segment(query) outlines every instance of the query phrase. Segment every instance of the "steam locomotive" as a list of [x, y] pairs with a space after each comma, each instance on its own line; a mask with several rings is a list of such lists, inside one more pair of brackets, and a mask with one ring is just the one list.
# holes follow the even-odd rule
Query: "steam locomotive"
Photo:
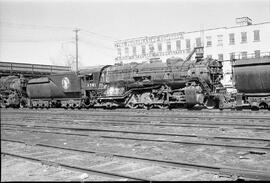
[[[185, 61], [179, 58], [169, 58], [165, 64], [159, 60], [151, 60], [150, 63], [134, 63], [119, 65], [108, 65], [80, 71], [78, 75], [74, 73], [57, 74], [46, 77], [29, 80], [27, 86], [27, 92], [29, 99], [29, 106], [34, 108], [41, 107], [47, 108], [52, 107], [77, 108], [103, 107], [110, 108], [120, 107], [139, 108], [151, 108], [155, 107], [162, 108], [167, 108], [172, 106], [183, 105], [190, 108], [196, 105], [204, 105], [215, 108], [218, 104], [219, 97], [216, 93], [222, 86], [220, 82], [222, 78], [222, 65], [220, 61], [209, 59], [203, 59], [203, 48], [199, 47], [194, 49]], [[196, 60], [192, 62], [190, 58], [194, 54], [196, 54]]]
[[[96, 107], [113, 108], [117, 107], [140, 108], [168, 108], [182, 106], [189, 108], [196, 106], [203, 106], [207, 108], [220, 108], [218, 109], [231, 108], [241, 109], [244, 107], [252, 107], [253, 109], [266, 108], [270, 109], [270, 85], [269, 81], [270, 61], [269, 57], [258, 63], [258, 59], [254, 59], [248, 62], [239, 60], [235, 61], [233, 66], [235, 85], [239, 92], [234, 96], [228, 94], [220, 82], [223, 76], [222, 65], [220, 61], [214, 60], [209, 58], [203, 59], [203, 47], [198, 47], [193, 49], [186, 59], [176, 58], [170, 58], [164, 63], [158, 59], [154, 59], [144, 63], [134, 63], [94, 67], [90, 69], [80, 70], [78, 73], [72, 72], [61, 74], [56, 74], [45, 77], [30, 79], [25, 87], [21, 89], [25, 91], [27, 98], [27, 106], [31, 108], [45, 108], [58, 107], [75, 109]], [[193, 54], [195, 54], [195, 60], [191, 60]], [[255, 73], [253, 67], [257, 68]]]
[[26, 90], [26, 86], [27, 80], [21, 75], [20, 77], [16, 76], [12, 76], [2, 77], [0, 79], [0, 104], [1, 108], [3, 106], [15, 107], [25, 106], [27, 102], [26, 98], [27, 98]]

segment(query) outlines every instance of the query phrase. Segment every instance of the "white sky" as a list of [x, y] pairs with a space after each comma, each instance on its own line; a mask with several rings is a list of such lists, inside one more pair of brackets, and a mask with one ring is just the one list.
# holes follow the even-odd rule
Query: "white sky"
[[22, 0], [0, 0], [0, 61], [20, 62], [44, 64], [49, 64], [64, 65], [68, 55], [75, 55], [74, 32], [72, 31], [75, 27], [82, 29], [79, 33], [79, 60], [81, 66], [90, 66], [104, 64], [114, 64], [114, 59], [116, 56], [116, 51], [114, 47], [114, 41], [118, 39], [122, 39], [163, 34], [177, 32], [185, 32], [197, 30], [204, 28], [229, 27], [235, 25], [235, 18], [245, 16], [251, 17], [253, 23], [270, 22], [270, 0], [182, 0], [161, 0], [157, 1], [143, 0], [128, 0], [124, 1], [116, 0], [109, 1], [103, 0], [96, 1], [90, 0], [76, 0], [71, 1], [57, 0], [35, 0], [30, 1]]

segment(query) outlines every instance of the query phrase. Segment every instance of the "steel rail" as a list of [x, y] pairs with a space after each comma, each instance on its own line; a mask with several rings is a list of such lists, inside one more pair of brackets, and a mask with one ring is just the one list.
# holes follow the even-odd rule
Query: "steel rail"
[[[91, 114], [91, 116], [102, 116], [107, 115], [116, 116], [139, 117], [159, 117], [178, 118], [197, 118], [202, 119], [200, 118], [205, 118], [210, 119], [208, 118], [222, 119], [226, 118], [227, 119], [239, 119], [250, 120], [254, 119], [269, 120], [270, 118], [270, 116], [260, 115], [262, 116], [248, 116], [250, 115], [233, 116], [231, 112], [226, 113], [226, 115], [220, 115], [225, 113], [216, 113], [219, 115], [214, 115], [204, 114], [197, 111], [193, 113], [187, 114], [180, 114], [182, 113], [174, 114], [176, 113], [171, 114], [165, 113], [164, 115], [160, 115], [160, 113], [156, 114], [150, 114], [152, 115], [136, 113], [137, 114], [128, 114], [121, 112], [116, 112], [112, 111], [108, 112], [100, 112], [100, 114], [91, 111], [86, 113], [81, 111], [74, 111], [75, 114], [79, 114], [81, 113], [87, 115]], [[38, 111], [39, 112], [43, 112], [40, 114], [52, 114], [52, 113], [51, 110], [50, 112]], [[53, 114], [60, 115], [67, 115], [64, 113], [54, 113]], [[20, 113], [25, 113], [29, 114], [29, 111], [20, 111]]]
[[[237, 145], [230, 144], [216, 143], [210, 143], [194, 142], [174, 140], [170, 140], [152, 139], [138, 138], [128, 137], [112, 136], [100, 135], [99, 138], [115, 139], [128, 140], [133, 140], [146, 141], [153, 142], [170, 143], [181, 144], [196, 145], [211, 146], [226, 147], [233, 148], [252, 149], [266, 150], [270, 150], [270, 147], [264, 146], [255, 146]], [[51, 132], [45, 131], [36, 130], [26, 129], [19, 129], [20, 132], [21, 131], [36, 132], [50, 134], [56, 134], [67, 135], [82, 136], [91, 137], [91, 135], [87, 134], [74, 133], [62, 132], [55, 132], [49, 131]], [[18, 130], [18, 129], [13, 129], [7, 128], [9, 129], [4, 128], [3, 130], [19, 131]]]
[[[206, 108], [202, 109], [203, 108], [199, 109], [199, 108], [192, 110], [188, 110], [187, 108], [183, 108], [179, 107], [181, 108], [172, 108], [171, 110], [167, 109], [151, 108], [150, 112], [157, 112], [163, 111], [170, 112], [181, 112], [196, 113], [200, 112], [201, 113], [228, 113], [243, 114], [248, 113], [248, 114], [252, 113], [257, 114], [268, 114], [268, 110], [267, 109], [265, 110], [254, 111], [249, 109], [244, 109], [241, 111], [226, 109], [221, 111], [218, 109], [210, 109], [210, 110]], [[100, 112], [110, 112], [108, 111], [117, 112], [127, 112], [145, 113], [150, 111], [149, 110], [145, 110], [144, 108], [139, 108], [135, 110], [134, 109], [124, 108], [117, 108], [113, 110], [107, 110], [101, 107], [95, 107], [97, 108], [85, 109], [83, 108], [79, 110], [76, 111]], [[66, 109], [62, 108], [48, 108], [50, 109], [46, 109], [45, 111], [52, 109], [55, 111], [67, 111]], [[27, 108], [20, 108], [19, 111], [33, 111], [33, 109]], [[44, 111], [44, 109], [40, 108], [35, 109], [38, 110]], [[2, 108], [7, 110], [9, 109], [7, 108]], [[75, 110], [70, 110], [73, 111]]]
[[[116, 124], [135, 125], [139, 125], [141, 124], [149, 126], [166, 126], [171, 127], [169, 126], [189, 127], [212, 128], [221, 128], [218, 126], [236, 126], [233, 128], [242, 129], [247, 129], [266, 130], [270, 130], [270, 123], [269, 125], [259, 124], [245, 124], [225, 123], [211, 123], [194, 121], [188, 122], [180, 122], [178, 121], [166, 122], [158, 120], [159, 123], [154, 123], [156, 119], [147, 121], [146, 120], [142, 121], [130, 119], [124, 120], [125, 119], [118, 120], [120, 119], [101, 119], [101, 121], [91, 120], [80, 120], [60, 121], [57, 119], [51, 119], [46, 121], [46, 123], [54, 122], [54, 121], [67, 123], [68, 122], [84, 123], [87, 124], [94, 123], [101, 124], [99, 123], [106, 124]], [[34, 120], [32, 119], [26, 119], [29, 120]], [[195, 125], [196, 126], [191, 126], [191, 125]], [[183, 120], [185, 119], [180, 119]]]
[[110, 177], [125, 178], [137, 181], [151, 182], [151, 180], [140, 178], [132, 176], [125, 175], [104, 171], [89, 168], [74, 166], [76, 165], [71, 165], [58, 162], [54, 162], [49, 160], [43, 160], [38, 158], [28, 157], [30, 156], [21, 155], [13, 153], [7, 152], [1, 150], [1, 154], [11, 156], [18, 158], [24, 159], [37, 162], [44, 164], [52, 165], [56, 166], [60, 166], [64, 168], [72, 170], [85, 172], [98, 174], [108, 176]]
[[[81, 121], [76, 120], [76, 123], [95, 123], [114, 124], [137, 125], [141, 124], [145, 125], [156, 126], [177, 126], [192, 127], [196, 127], [194, 126], [189, 126], [192, 125], [196, 125], [200, 127], [206, 126], [208, 125], [212, 127], [205, 127], [203, 128], [220, 128], [218, 127], [213, 127], [214, 126], [245, 126], [242, 128], [247, 129], [263, 129], [270, 130], [270, 123], [269, 125], [265, 125], [261, 124], [260, 125], [254, 124], [244, 124], [226, 123], [214, 123], [196, 122], [197, 121], [191, 122], [183, 122], [185, 123], [180, 122], [178, 123], [173, 121], [168, 123], [163, 121], [163, 122], [158, 121], [156, 122], [161, 122], [157, 124], [152, 122], [155, 122], [155, 120], [144, 121], [134, 120], [128, 120], [110, 119], [106, 120], [102, 119], [102, 121], [98, 121], [98, 122], [93, 120]], [[264, 127], [269, 127], [268, 129]]]
[[151, 132], [131, 131], [120, 130], [104, 129], [91, 128], [83, 127], [78, 128], [78, 127], [53, 126], [35, 125], [14, 124], [3, 123], [2, 122], [1, 126], [7, 125], [8, 126], [20, 126], [24, 127], [41, 128], [60, 129], [67, 130], [71, 130], [88, 131], [103, 132], [122, 133], [140, 134], [149, 135], [154, 135], [173, 136], [189, 137], [202, 138], [218, 139], [237, 140], [244, 140], [251, 141], [249, 140], [258, 141], [263, 141], [270, 142], [270, 139], [262, 138], [255, 138], [237, 137], [219, 136], [213, 136], [197, 135], [185, 134], [173, 133], [169, 133]]
[[[158, 159], [148, 158], [137, 156], [131, 156], [114, 153], [111, 153], [99, 151], [87, 150], [75, 148], [58, 146], [54, 145], [37, 143], [36, 144], [30, 143], [30, 145], [32, 145], [57, 149], [72, 151], [74, 151], [82, 153], [93, 153], [101, 155], [110, 155], [115, 157], [128, 159], [135, 160], [139, 160], [167, 166], [177, 167], [184, 168], [182, 167], [188, 168], [204, 170], [212, 171], [217, 172], [220, 174], [228, 174], [232, 176], [236, 175], [236, 176], [240, 177], [251, 178], [261, 180], [270, 180], [270, 172], [264, 172], [256, 170], [244, 169], [238, 168], [234, 168], [220, 165], [218, 166], [208, 165], [196, 163], [191, 163], [182, 161], [182, 162], [177, 161], [177, 162], [173, 161]], [[25, 144], [27, 145], [28, 143], [24, 141], [19, 140], [5, 139], [2, 138], [1, 141], [6, 141]]]

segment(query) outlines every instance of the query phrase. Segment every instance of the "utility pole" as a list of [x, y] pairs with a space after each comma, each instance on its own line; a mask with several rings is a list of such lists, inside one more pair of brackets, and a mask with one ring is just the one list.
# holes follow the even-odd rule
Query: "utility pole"
[[75, 35], [76, 45], [76, 72], [78, 75], [78, 33], [80, 30], [79, 29], [75, 29], [74, 31], [76, 36]]

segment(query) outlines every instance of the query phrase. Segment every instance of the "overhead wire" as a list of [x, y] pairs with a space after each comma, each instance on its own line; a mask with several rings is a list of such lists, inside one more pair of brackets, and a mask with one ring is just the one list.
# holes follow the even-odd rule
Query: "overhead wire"
[[0, 39], [0, 42], [13, 43], [39, 43], [54, 42], [61, 42], [66, 41], [70, 41], [72, 40], [58, 39], [53, 39], [49, 40], [51, 39], [41, 40], [25, 39], [12, 40], [6, 39]]
[[[95, 47], [97, 46], [107, 50], [108, 51], [114, 51], [114, 50], [113, 46], [112, 48], [107, 46], [106, 47], [104, 43], [100, 43], [101, 41], [102, 40], [107, 41], [113, 44], [113, 41], [119, 39], [112, 36], [111, 36], [91, 31], [85, 29], [79, 28], [80, 32], [79, 41], [83, 42], [83, 43], [92, 45]], [[59, 31], [57, 30], [66, 31], [71, 31], [75, 30], [75, 27], [59, 26], [43, 25], [31, 24], [13, 23], [15, 22], [0, 21], [1, 30], [3, 28], [12, 28], [19, 29], [17, 28], [24, 29], [30, 29], [35, 31], [44, 30], [48, 30]], [[70, 39], [43, 39], [19, 39], [15, 40], [14, 38], [8, 40], [6, 36], [5, 39], [1, 39], [1, 37], [0, 36], [0, 41], [3, 42], [17, 43], [21, 42], [28, 43], [35, 43], [56, 42], [62, 42], [61, 45], [64, 42], [71, 42], [75, 43]], [[98, 37], [98, 41], [94, 42], [91, 40], [96, 39], [90, 36], [94, 36]], [[102, 53], [108, 56], [108, 54], [104, 53], [103, 49]], [[95, 49], [99, 52], [101, 52], [101, 50], [97, 49]], [[110, 54], [109, 56], [115, 56], [114, 54]]]
[[96, 46], [109, 50], [114, 50], [114, 48], [112, 47], [106, 46], [106, 44], [104, 43], [98, 42], [100, 41], [95, 41], [95, 42], [92, 40], [85, 38], [81, 36], [80, 35], [79, 41], [86, 43], [91, 45]]
[[[62, 30], [66, 30], [71, 31], [77, 28], [74, 27], [60, 26], [42, 25], [32, 24], [26, 24], [16, 23], [10, 22], [0, 21], [0, 24], [2, 29], [3, 27], [3, 25], [9, 26], [25, 28], [36, 29], [47, 29]], [[117, 40], [118, 38], [111, 36], [95, 32], [87, 30], [83, 28], [80, 28], [81, 33], [85, 33], [91, 35], [93, 35], [105, 38], [109, 40]], [[3, 24], [2, 26], [1, 24]]]
[[70, 30], [74, 29], [74, 27], [58, 26], [43, 25], [31, 24], [26, 24], [16, 23], [12, 22], [0, 21], [0, 25], [4, 25], [9, 26], [25, 28], [36, 29], [45, 29], [64, 30], [64, 29], [66, 30]]
[[105, 38], [109, 40], [113, 40], [113, 41], [118, 39], [118, 38], [111, 36], [106, 35], [94, 32], [83, 29], [79, 29], [83, 32], [86, 33], [86, 34], [99, 36]]

